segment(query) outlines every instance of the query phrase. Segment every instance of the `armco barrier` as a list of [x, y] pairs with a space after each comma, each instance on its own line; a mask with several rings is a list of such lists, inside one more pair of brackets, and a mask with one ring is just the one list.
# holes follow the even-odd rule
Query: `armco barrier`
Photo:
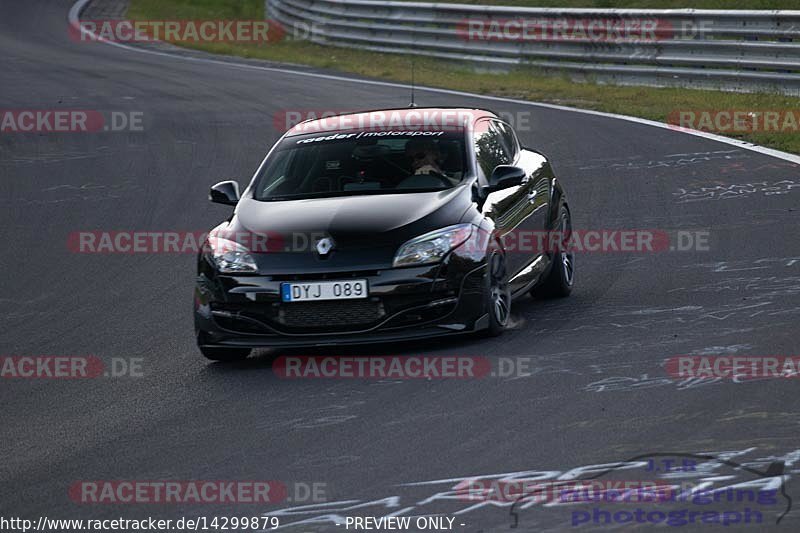
[[[316, 43], [384, 52], [420, 55], [462, 61], [502, 70], [527, 64], [545, 71], [565, 72], [573, 77], [620, 84], [712, 88], [743, 92], [761, 91], [800, 95], [800, 11], [735, 11], [678, 9], [671, 10], [530, 8], [393, 1], [382, 2], [363, 0], [266, 0], [268, 15], [287, 26], [306, 32]], [[602, 34], [603, 27], [635, 29], [628, 32]], [[523, 21], [528, 32], [520, 31]]]

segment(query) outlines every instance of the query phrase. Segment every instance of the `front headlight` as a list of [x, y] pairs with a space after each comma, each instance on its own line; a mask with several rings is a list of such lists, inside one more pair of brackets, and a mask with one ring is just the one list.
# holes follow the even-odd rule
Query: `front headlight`
[[210, 258], [216, 266], [220, 273], [225, 273], [229, 274], [257, 272], [257, 266], [252, 256], [247, 248], [240, 243], [227, 239], [210, 235], [207, 240], [207, 244]]
[[465, 242], [470, 236], [473, 230], [473, 224], [466, 223], [456, 225], [433, 231], [410, 240], [401, 246], [394, 257], [393, 266], [398, 267], [421, 265], [439, 262], [453, 249]]

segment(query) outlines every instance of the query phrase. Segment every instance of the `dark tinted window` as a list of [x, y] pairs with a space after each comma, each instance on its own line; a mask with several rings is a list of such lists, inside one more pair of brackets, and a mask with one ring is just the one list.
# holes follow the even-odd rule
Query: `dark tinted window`
[[501, 136], [502, 141], [511, 162], [512, 162], [516, 159], [518, 151], [518, 144], [514, 133], [510, 125], [502, 122], [494, 122]]
[[463, 132], [424, 131], [407, 132], [387, 131], [365, 131], [361, 132], [326, 133], [285, 138], [272, 154], [257, 177], [255, 188], [255, 198], [260, 200], [291, 199], [362, 194], [393, 193], [440, 190], [452, 187], [459, 183], [464, 175], [466, 156]]
[[482, 170], [484, 175], [488, 178], [496, 166], [504, 164], [510, 164], [511, 160], [505, 141], [498, 127], [498, 123], [490, 120], [481, 120], [476, 125], [474, 135], [476, 156], [479, 168]]

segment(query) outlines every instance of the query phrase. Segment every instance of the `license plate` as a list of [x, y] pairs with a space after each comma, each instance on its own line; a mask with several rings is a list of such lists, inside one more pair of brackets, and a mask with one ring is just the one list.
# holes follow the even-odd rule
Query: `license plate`
[[282, 283], [281, 290], [282, 301], [286, 302], [305, 301], [315, 301], [368, 298], [368, 289], [367, 280], [349, 280], [345, 281], [306, 282], [302, 283]]

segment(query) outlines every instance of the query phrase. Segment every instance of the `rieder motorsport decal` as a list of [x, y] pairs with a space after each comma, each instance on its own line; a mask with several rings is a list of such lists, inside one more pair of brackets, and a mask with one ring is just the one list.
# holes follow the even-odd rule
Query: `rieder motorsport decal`
[[350, 139], [391, 137], [398, 136], [407, 136], [414, 137], [419, 136], [436, 137], [442, 135], [444, 131], [417, 131], [364, 131], [356, 133], [344, 133], [327, 135], [303, 139], [296, 141], [296, 144], [301, 144], [325, 141], [329, 141]]

